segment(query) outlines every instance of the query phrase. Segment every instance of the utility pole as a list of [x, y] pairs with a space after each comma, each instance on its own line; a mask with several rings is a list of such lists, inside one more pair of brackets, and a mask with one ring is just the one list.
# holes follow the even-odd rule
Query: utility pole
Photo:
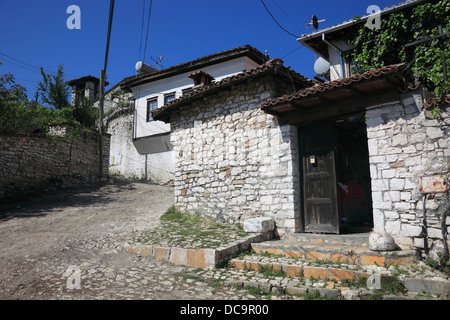
[[113, 18], [114, 4], [114, 0], [110, 0], [109, 20], [108, 23], [107, 39], [105, 55], [104, 68], [100, 72], [100, 94], [99, 117], [99, 133], [100, 137], [99, 142], [100, 145], [99, 150], [99, 155], [100, 159], [99, 168], [100, 170], [99, 175], [100, 179], [103, 178], [103, 121], [104, 99], [104, 93], [105, 79], [108, 59], [110, 39], [112, 22]]

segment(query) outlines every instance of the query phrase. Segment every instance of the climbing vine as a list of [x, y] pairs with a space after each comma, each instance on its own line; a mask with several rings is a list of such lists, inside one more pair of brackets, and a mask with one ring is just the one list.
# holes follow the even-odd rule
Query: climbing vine
[[407, 10], [392, 13], [381, 17], [381, 24], [379, 29], [371, 29], [363, 27], [347, 34], [347, 42], [353, 45], [354, 49], [344, 53], [344, 57], [354, 63], [354, 73], [362, 73], [366, 71], [397, 63], [407, 62], [418, 77], [419, 82], [426, 88], [437, 96], [442, 96], [450, 87], [450, 81], [444, 81], [443, 58], [446, 62], [447, 74], [450, 74], [450, 44], [449, 37], [445, 36], [412, 46], [405, 47], [407, 44], [450, 31], [450, 0], [443, 0], [439, 1], [430, 1]]

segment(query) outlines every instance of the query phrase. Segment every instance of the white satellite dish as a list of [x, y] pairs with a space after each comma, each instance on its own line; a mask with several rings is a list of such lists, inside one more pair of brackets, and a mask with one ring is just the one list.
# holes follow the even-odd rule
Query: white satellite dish
[[316, 61], [314, 65], [314, 70], [318, 75], [322, 75], [328, 72], [330, 68], [330, 63], [326, 60], [321, 57], [319, 57]]

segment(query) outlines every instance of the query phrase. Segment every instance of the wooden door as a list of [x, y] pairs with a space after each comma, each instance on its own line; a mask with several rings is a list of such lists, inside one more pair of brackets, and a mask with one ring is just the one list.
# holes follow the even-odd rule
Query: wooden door
[[337, 204], [335, 163], [334, 148], [334, 138], [331, 123], [322, 123], [311, 127], [300, 130], [300, 152], [302, 160], [303, 201], [304, 231], [312, 233], [339, 233], [339, 222]]

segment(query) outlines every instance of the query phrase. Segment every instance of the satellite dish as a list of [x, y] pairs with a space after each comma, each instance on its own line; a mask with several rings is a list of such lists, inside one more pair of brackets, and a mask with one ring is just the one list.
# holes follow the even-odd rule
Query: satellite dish
[[315, 15], [312, 16], [312, 21], [306, 24], [307, 28], [308, 26], [312, 26], [313, 32], [319, 28], [319, 23], [322, 22], [326, 21], [326, 19], [318, 20], [317, 16]]
[[316, 61], [314, 65], [314, 70], [318, 75], [322, 75], [328, 72], [330, 68], [330, 63], [326, 60], [321, 57], [319, 57]]
[[312, 22], [314, 29], [318, 29], [319, 24], [318, 23], [318, 19], [316, 15], [313, 15], [312, 20]]

